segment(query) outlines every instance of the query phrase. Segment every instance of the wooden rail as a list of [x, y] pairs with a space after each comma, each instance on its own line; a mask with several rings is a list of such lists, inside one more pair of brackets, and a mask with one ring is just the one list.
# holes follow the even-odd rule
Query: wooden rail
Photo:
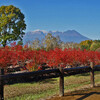
[[91, 62], [90, 66], [79, 67], [73, 68], [64, 68], [64, 69], [62, 68], [47, 70], [36, 71], [32, 72], [28, 72], [13, 74], [4, 75], [4, 71], [5, 70], [1, 69], [0, 76], [0, 100], [4, 100], [4, 93], [3, 89], [4, 91], [4, 86], [5, 84], [9, 84], [9, 80], [10, 81], [12, 80], [11, 84], [17, 83], [20, 82], [24, 82], [35, 81], [39, 81], [45, 79], [54, 78], [58, 77], [60, 78], [59, 81], [59, 91], [60, 89], [59, 94], [60, 96], [64, 96], [64, 77], [67, 76], [79, 74], [90, 72], [90, 75], [91, 83], [93, 87], [95, 86], [94, 77], [94, 71], [100, 71], [100, 65], [94, 66], [93, 62], [92, 64]]

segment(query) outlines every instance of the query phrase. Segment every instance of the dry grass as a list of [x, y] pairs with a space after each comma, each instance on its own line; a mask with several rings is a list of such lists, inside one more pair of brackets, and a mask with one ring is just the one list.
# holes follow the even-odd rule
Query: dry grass
[[[5, 97], [6, 100], [26, 100], [24, 99], [29, 100], [36, 100], [42, 98], [48, 98], [46, 97], [51, 96], [59, 93], [59, 78], [54, 78], [56, 79], [50, 79], [35, 83], [22, 83], [11, 85], [5, 85], [4, 91]], [[85, 74], [81, 75], [78, 75], [65, 77], [65, 92], [71, 91], [76, 89], [77, 87], [82, 88], [84, 86], [88, 86], [86, 85], [90, 84], [90, 78], [89, 74]], [[100, 73], [98, 73], [95, 75], [95, 79], [96, 83], [99, 83], [100, 81]]]
[[60, 97], [57, 95], [48, 99], [45, 100], [100, 100], [100, 84], [96, 85], [96, 87], [92, 88], [91, 89], [89, 85], [86, 85], [89, 87], [84, 87], [83, 85], [83, 88], [77, 89], [75, 91], [71, 91], [64, 94], [64, 97]]

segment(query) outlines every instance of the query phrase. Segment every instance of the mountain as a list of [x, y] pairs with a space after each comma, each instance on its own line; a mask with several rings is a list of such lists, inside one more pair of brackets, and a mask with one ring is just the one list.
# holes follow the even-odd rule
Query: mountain
[[[80, 43], [82, 41], [86, 40], [90, 40], [90, 39], [82, 35], [78, 32], [74, 30], [69, 30], [61, 33], [63, 34], [61, 35], [59, 35], [61, 40], [65, 42], [73, 42]], [[56, 34], [57, 34], [57, 33], [56, 32]]]
[[23, 40], [24, 44], [28, 42], [28, 41], [32, 41], [38, 38], [40, 40], [44, 39], [47, 34], [48, 33], [50, 33], [54, 36], [59, 36], [61, 40], [61, 41], [66, 42], [73, 42], [80, 43], [82, 41], [86, 40], [90, 40], [90, 39], [82, 35], [78, 32], [74, 30], [70, 30], [62, 32], [58, 31], [50, 31], [46, 32], [48, 31], [42, 30], [34, 30], [36, 31], [27, 32], [23, 38]]

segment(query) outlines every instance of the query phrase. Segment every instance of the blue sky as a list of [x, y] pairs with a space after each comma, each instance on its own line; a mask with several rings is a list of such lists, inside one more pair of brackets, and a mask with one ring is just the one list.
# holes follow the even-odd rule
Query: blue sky
[[83, 35], [88, 37], [92, 39], [100, 39], [100, 0], [0, 0], [0, 6], [5, 5], [13, 5], [19, 8], [24, 13], [25, 17], [25, 21], [27, 25], [27, 27], [26, 32], [35, 30], [37, 29], [49, 31], [51, 30], [56, 31], [56, 30], [61, 31], [71, 30], [75, 30], [82, 34]]

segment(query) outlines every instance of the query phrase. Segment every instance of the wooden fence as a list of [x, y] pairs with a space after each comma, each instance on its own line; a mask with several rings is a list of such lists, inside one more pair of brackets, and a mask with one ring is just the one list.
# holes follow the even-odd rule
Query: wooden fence
[[95, 86], [94, 79], [94, 71], [100, 71], [100, 65], [94, 66], [92, 62], [90, 65], [90, 66], [79, 67], [73, 68], [64, 68], [64, 69], [60, 67], [60, 68], [57, 69], [45, 70], [30, 72], [26, 72], [22, 73], [12, 74], [4, 75], [4, 71], [5, 70], [1, 69], [0, 78], [0, 100], [4, 100], [4, 85], [10, 83], [8, 82], [12, 80], [12, 83], [21, 82], [19, 81], [23, 79], [23, 82], [32, 81], [37, 81], [45, 79], [54, 78], [59, 77], [59, 94], [60, 96], [64, 96], [64, 77], [67, 76], [79, 74], [90, 72], [90, 76], [92, 88], [93, 87]]

